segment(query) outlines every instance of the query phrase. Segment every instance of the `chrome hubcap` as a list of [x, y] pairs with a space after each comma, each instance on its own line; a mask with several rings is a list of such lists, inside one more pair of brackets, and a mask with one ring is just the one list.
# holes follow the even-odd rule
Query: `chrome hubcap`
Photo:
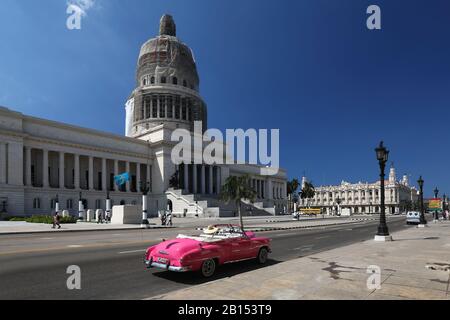
[[212, 260], [208, 260], [203, 263], [202, 271], [205, 276], [209, 276], [210, 275], [214, 272], [215, 266], [214, 261]]
[[260, 255], [259, 259], [261, 263], [264, 263], [267, 259], [267, 250], [263, 249], [260, 251]]

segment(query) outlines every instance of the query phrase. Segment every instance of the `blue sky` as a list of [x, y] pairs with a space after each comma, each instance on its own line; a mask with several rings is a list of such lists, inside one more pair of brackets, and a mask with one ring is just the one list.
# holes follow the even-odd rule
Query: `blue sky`
[[[194, 50], [201, 81], [201, 93], [208, 105], [209, 126], [217, 128], [280, 128], [281, 150], [280, 160], [290, 177], [300, 177], [304, 170], [315, 185], [339, 183], [343, 179], [351, 181], [373, 181], [377, 179], [378, 171], [374, 148], [382, 138], [390, 150], [399, 176], [407, 172], [415, 182], [421, 173], [425, 180], [427, 195], [437, 186], [443, 191], [450, 192], [450, 175], [448, 170], [450, 119], [450, 4], [447, 0], [410, 1], [318, 0], [267, 1], [261, 0], [94, 0], [93, 6], [87, 10], [80, 31], [69, 31], [66, 27], [67, 0], [0, 0], [0, 105], [31, 115], [120, 134], [124, 132], [124, 103], [133, 89], [137, 56], [142, 43], [157, 34], [160, 16], [165, 13], [173, 14], [177, 25], [178, 36]], [[382, 31], [369, 31], [366, 27], [366, 8], [372, 4], [380, 5], [382, 12]]]

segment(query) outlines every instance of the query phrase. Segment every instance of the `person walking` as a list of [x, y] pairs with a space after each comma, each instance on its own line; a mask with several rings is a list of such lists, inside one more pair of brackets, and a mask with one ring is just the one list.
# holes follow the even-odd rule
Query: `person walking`
[[167, 214], [166, 223], [166, 225], [168, 225], [172, 227], [173, 226], [172, 219], [172, 212], [169, 210]]
[[55, 212], [55, 215], [53, 217], [53, 223], [52, 227], [54, 230], [57, 225], [59, 230], [61, 228], [60, 221], [60, 217], [58, 213], [59, 212]]

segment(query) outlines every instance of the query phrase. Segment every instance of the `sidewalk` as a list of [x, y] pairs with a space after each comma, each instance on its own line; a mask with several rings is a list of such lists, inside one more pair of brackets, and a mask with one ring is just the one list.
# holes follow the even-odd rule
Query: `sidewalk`
[[[381, 299], [385, 300], [408, 299], [450, 299], [449, 290], [449, 271], [431, 269], [450, 269], [450, 222], [444, 222], [436, 224], [430, 223], [428, 228], [411, 228], [393, 234], [395, 242], [379, 243], [372, 240], [264, 267], [248, 272], [150, 298], [155, 299], [187, 300], [192, 299], [230, 299], [273, 300], [292, 299], [313, 300], [328, 299]], [[381, 270], [381, 290], [371, 290], [367, 289], [367, 281], [370, 275], [366, 269], [372, 265], [379, 266]]]
[[[362, 218], [358, 217], [352, 218], [324, 218], [326, 219], [317, 218], [303, 219], [299, 221], [294, 221], [289, 217], [282, 216], [280, 217], [245, 217], [244, 222], [247, 230], [256, 232], [261, 231], [284, 230], [327, 226], [343, 224], [357, 223], [375, 218]], [[60, 229], [52, 229], [50, 224], [44, 224], [21, 222], [10, 222], [0, 221], [0, 235], [11, 234], [25, 234], [36, 233], [59, 232], [92, 231], [127, 230], [133, 230], [142, 229], [141, 225], [122, 225], [102, 224], [83, 222], [78, 222], [75, 224], [62, 224]], [[239, 218], [173, 218], [174, 228], [193, 228], [191, 229], [202, 228], [211, 224], [230, 223], [239, 224]], [[161, 226], [160, 218], [149, 219], [149, 229], [173, 228], [171, 227]]]

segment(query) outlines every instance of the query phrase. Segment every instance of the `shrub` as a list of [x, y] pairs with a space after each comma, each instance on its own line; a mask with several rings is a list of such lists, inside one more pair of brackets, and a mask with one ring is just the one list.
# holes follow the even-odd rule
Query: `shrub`
[[[35, 223], [52, 224], [53, 222], [53, 216], [37, 215], [33, 215], [35, 216], [27, 217], [11, 217], [10, 216], [9, 221], [23, 221], [31, 223]], [[77, 222], [77, 219], [71, 216], [67, 217], [61, 217], [60, 222], [62, 224], [72, 224]]]

